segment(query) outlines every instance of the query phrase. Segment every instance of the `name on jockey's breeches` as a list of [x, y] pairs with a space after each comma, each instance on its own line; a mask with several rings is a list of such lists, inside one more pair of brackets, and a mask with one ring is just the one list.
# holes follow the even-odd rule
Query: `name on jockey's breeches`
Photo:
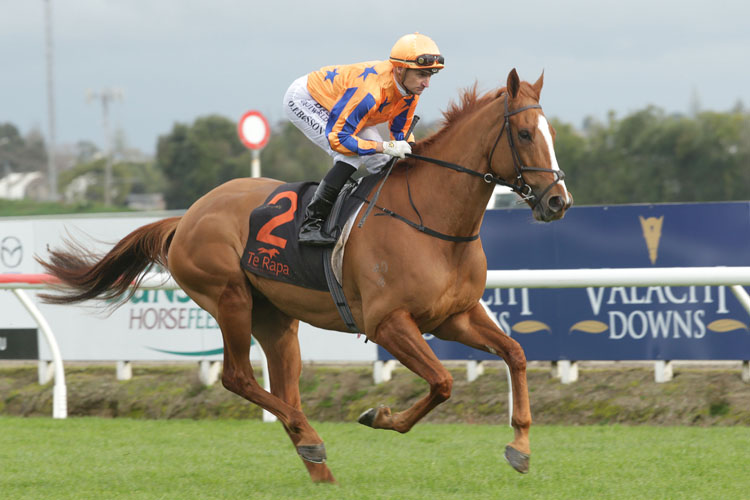
[[[290, 100], [288, 104], [292, 113], [294, 114], [304, 122], [308, 124], [313, 130], [320, 133], [324, 133], [324, 129], [323, 125], [311, 117], [305, 110], [300, 108], [295, 102]], [[328, 118], [328, 111], [318, 104], [319, 109], [312, 105], [306, 103], [301, 105], [306, 109], [322, 118], [324, 123], [326, 123]]]

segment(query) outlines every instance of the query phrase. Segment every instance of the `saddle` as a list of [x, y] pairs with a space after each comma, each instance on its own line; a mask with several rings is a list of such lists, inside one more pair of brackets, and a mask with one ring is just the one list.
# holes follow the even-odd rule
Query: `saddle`
[[310, 182], [287, 183], [280, 186], [270, 194], [263, 204], [252, 211], [249, 218], [249, 235], [241, 261], [242, 267], [253, 274], [314, 290], [329, 291], [329, 282], [324, 264], [336, 259], [339, 266], [333, 265], [333, 271], [339, 283], [341, 283], [340, 268], [343, 257], [343, 249], [355, 216], [372, 189], [384, 177], [383, 172], [363, 177], [355, 182], [348, 182], [337, 198], [325, 227], [326, 231], [340, 239], [334, 248], [299, 245], [297, 240], [300, 227], [304, 219], [304, 212], [314, 193], [318, 183]]

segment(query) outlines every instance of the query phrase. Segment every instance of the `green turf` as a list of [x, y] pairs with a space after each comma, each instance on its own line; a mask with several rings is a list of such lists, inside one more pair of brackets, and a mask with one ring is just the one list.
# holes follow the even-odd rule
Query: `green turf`
[[0, 497], [4, 499], [90, 498], [179, 499], [219, 498], [304, 499], [493, 499], [714, 498], [729, 499], [750, 497], [750, 428], [645, 427], [603, 426], [574, 427], [550, 426], [532, 428], [532, 472], [522, 476], [511, 469], [502, 459], [502, 451], [513, 432], [506, 426], [421, 424], [405, 435], [369, 429], [356, 424], [316, 423], [316, 428], [326, 442], [330, 466], [340, 485], [313, 485], [280, 425], [238, 420], [145, 420], [78, 418], [67, 419], [0, 417]]

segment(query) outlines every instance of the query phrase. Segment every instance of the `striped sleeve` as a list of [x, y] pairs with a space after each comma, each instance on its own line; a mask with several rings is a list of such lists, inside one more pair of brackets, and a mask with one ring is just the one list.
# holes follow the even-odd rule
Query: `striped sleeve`
[[326, 134], [331, 148], [340, 153], [351, 156], [355, 155], [364, 156], [376, 153], [376, 142], [360, 139], [357, 135], [367, 121], [367, 117], [376, 106], [376, 100], [371, 93], [357, 87], [347, 88], [342, 96], [331, 109], [326, 129]]
[[409, 140], [405, 136], [409, 129], [412, 123], [417, 105], [418, 96], [411, 96], [411, 97], [403, 101], [406, 107], [399, 113], [393, 117], [390, 123], [390, 132], [392, 140]]

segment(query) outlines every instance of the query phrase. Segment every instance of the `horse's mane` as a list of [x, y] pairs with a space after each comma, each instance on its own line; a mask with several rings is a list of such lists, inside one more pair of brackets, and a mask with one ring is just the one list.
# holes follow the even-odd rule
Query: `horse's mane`
[[[452, 101], [450, 102], [447, 110], [443, 112], [443, 118], [440, 129], [436, 132], [418, 143], [420, 147], [428, 146], [433, 143], [438, 141], [448, 130], [474, 112], [500, 96], [506, 91], [506, 87], [490, 91], [480, 96], [478, 90], [478, 84], [476, 81], [472, 86], [463, 90], [459, 98], [458, 102]], [[520, 88], [521, 93], [527, 94], [539, 99], [539, 97], [528, 82], [521, 81]]]
[[448, 130], [457, 123], [474, 112], [499, 96], [504, 89], [496, 90], [491, 91], [480, 96], [478, 90], [478, 84], [476, 81], [472, 86], [463, 90], [458, 101], [450, 101], [448, 109], [443, 112], [443, 119], [439, 130], [425, 139], [419, 142], [420, 146], [427, 146], [437, 141]]

